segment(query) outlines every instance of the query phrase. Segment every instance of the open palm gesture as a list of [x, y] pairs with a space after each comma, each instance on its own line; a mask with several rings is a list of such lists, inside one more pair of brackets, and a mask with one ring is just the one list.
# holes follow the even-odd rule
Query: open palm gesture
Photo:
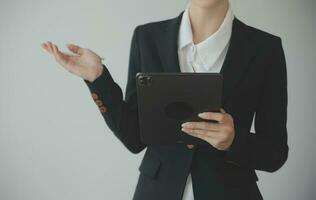
[[99, 76], [101, 75], [103, 68], [101, 60], [101, 57], [89, 49], [83, 48], [73, 44], [66, 44], [67, 47], [74, 55], [59, 51], [58, 46], [50, 42], [46, 42], [41, 45], [48, 53], [54, 56], [57, 62], [61, 65], [68, 71], [84, 79], [92, 82]]

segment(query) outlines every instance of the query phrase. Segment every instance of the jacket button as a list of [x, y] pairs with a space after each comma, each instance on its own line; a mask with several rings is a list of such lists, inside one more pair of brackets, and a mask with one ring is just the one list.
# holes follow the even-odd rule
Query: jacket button
[[106, 112], [106, 107], [104, 106], [100, 106], [99, 109], [102, 113]]
[[95, 93], [91, 93], [93, 99], [95, 100], [99, 99], [98, 95]]
[[102, 106], [103, 104], [101, 100], [95, 100], [95, 102], [98, 106]]

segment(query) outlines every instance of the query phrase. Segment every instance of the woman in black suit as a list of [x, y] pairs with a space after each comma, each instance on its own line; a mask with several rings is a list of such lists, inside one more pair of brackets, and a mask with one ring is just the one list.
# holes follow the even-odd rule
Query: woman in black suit
[[[184, 133], [203, 139], [209, 143], [207, 147], [180, 144], [168, 145], [146, 145], [141, 142], [139, 132], [135, 78], [136, 73], [141, 71], [170, 72], [180, 72], [177, 50], [178, 34], [183, 12], [177, 17], [167, 20], [140, 25], [136, 27], [132, 38], [125, 99], [119, 85], [115, 82], [106, 66], [102, 64], [102, 58], [90, 50], [73, 44], [67, 45], [68, 49], [76, 55], [70, 55], [59, 51], [56, 45], [50, 42], [43, 43], [42, 47], [55, 57], [58, 63], [70, 72], [83, 78], [89, 89], [92, 96], [107, 124], [120, 141], [133, 153], [138, 153], [147, 147], [145, 155], [139, 168], [141, 172], [133, 200], [181, 200], [188, 174], [192, 174], [194, 193], [194, 199], [198, 200], [211, 199], [249, 199], [253, 200], [263, 199], [256, 183], [258, 179], [255, 170], [273, 172], [279, 169], [287, 159], [288, 152], [286, 123], [287, 119], [287, 79], [285, 58], [280, 38], [249, 26], [234, 18], [229, 46], [220, 72], [224, 77], [223, 88], [222, 108], [220, 113], [208, 112], [199, 117], [215, 120], [220, 123], [204, 122], [193, 122], [188, 124], [182, 129]], [[192, 25], [192, 39], [195, 44], [201, 43], [218, 30], [223, 21], [229, 5], [228, 0], [191, 0], [190, 18]], [[255, 113], [255, 133], [250, 132], [252, 121]]]

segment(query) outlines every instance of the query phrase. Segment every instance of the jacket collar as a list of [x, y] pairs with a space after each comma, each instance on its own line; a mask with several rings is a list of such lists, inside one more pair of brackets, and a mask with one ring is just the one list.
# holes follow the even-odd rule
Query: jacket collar
[[[254, 46], [251, 42], [250, 37], [248, 30], [249, 30], [245, 24], [235, 17], [233, 23], [232, 34], [229, 48], [222, 67], [220, 73], [223, 77], [222, 104], [223, 106], [240, 82], [243, 75], [247, 71], [248, 64], [251, 59], [255, 54], [255, 50]], [[177, 46], [179, 28], [184, 10], [178, 16], [169, 20], [163, 24], [162, 31], [157, 42], [159, 53], [163, 67], [163, 71], [169, 73], [181, 72], [179, 64], [178, 55], [177, 48], [178, 50], [178, 44]]]

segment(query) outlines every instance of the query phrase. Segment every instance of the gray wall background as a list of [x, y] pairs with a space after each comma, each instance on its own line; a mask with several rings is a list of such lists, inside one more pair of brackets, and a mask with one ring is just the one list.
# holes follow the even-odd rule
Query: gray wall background
[[[187, 1], [177, 0], [138, 0], [132, 1], [100, 0], [88, 1], [80, 0], [56, 1], [40, 0], [25, 1], [11, 0], [0, 0], [0, 7], [0, 120], [0, 200], [92, 200], [111, 199], [125, 200], [131, 199], [139, 173], [137, 169], [143, 154], [134, 155], [128, 152], [109, 130], [92, 99], [88, 90], [82, 79], [68, 73], [40, 48], [41, 42], [48, 40], [55, 42], [65, 51], [64, 43], [71, 42], [92, 49], [105, 58], [112, 75], [125, 92], [128, 56], [132, 31], [136, 25], [147, 22], [161, 20], [177, 16], [184, 8]], [[276, 173], [259, 172], [260, 178], [259, 186], [266, 199], [273, 200], [311, 200], [316, 198], [314, 170], [316, 166], [315, 101], [315, 69], [316, 57], [315, 53], [316, 17], [315, 11], [316, 5], [315, 0], [231, 0], [236, 17], [249, 24], [282, 37], [287, 59], [289, 99], [288, 116], [288, 129], [290, 150], [288, 163]]]

